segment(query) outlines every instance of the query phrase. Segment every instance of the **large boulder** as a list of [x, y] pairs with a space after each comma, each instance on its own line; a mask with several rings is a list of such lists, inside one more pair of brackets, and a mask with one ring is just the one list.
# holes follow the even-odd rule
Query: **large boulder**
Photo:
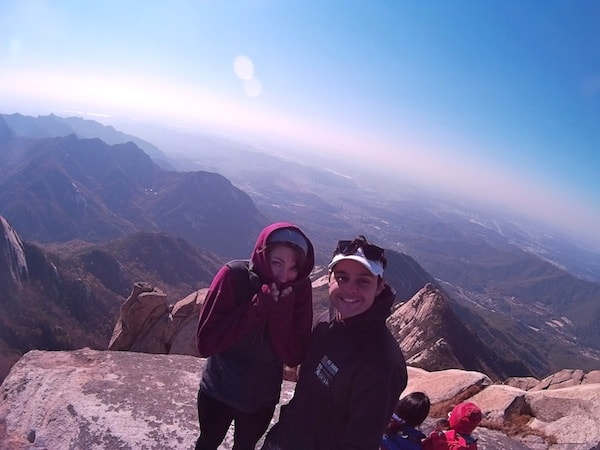
[[157, 354], [177, 354], [199, 356], [195, 343], [196, 330], [200, 308], [206, 294], [207, 289], [202, 289], [194, 292], [173, 305], [169, 305], [166, 300], [166, 294], [159, 289], [145, 282], [139, 282], [134, 284], [131, 294], [121, 307], [120, 314], [114, 329], [108, 348], [110, 350], [132, 351]]
[[471, 396], [492, 384], [488, 376], [482, 373], [473, 371], [467, 371], [456, 369], [449, 369], [437, 371], [428, 371], [418, 368], [408, 367], [408, 384], [404, 394], [416, 391], [422, 391], [427, 393], [430, 398], [432, 403], [457, 403]]
[[533, 377], [510, 377], [504, 381], [505, 385], [514, 387], [519, 389], [526, 390], [530, 390], [537, 386], [541, 381]]
[[553, 436], [557, 444], [557, 448], [580, 449], [584, 450], [589, 449], [590, 444], [600, 444], [600, 384], [581, 384], [583, 385], [540, 391], [528, 392], [524, 397], [533, 417], [529, 425], [532, 429], [541, 431], [545, 436]]
[[194, 400], [202, 367], [202, 359], [183, 356], [161, 356], [127, 352], [98, 351], [83, 349], [69, 352], [56, 352], [30, 351], [18, 361], [2, 384], [0, 410], [0, 449], [88, 449], [153, 448], [191, 448], [198, 431], [194, 406]]
[[517, 416], [522, 416], [528, 414], [529, 410], [525, 401], [525, 391], [521, 389], [505, 385], [492, 385], [481, 391], [469, 399], [470, 400], [484, 409], [485, 419], [491, 424], [501, 426], [505, 421]]

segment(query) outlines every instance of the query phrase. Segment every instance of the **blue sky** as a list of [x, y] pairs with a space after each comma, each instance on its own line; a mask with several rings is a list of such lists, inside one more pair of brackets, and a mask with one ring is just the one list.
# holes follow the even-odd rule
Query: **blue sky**
[[399, 177], [416, 182], [425, 180], [432, 187], [513, 208], [569, 230], [600, 247], [600, 3], [592, 1], [322, 1], [302, 0], [120, 1], [4, 0], [0, 3], [0, 113], [77, 115], [74, 111], [97, 114], [105, 123], [117, 115], [195, 129], [203, 127], [227, 127], [294, 140], [309, 148], [360, 159], [364, 163], [396, 171]]

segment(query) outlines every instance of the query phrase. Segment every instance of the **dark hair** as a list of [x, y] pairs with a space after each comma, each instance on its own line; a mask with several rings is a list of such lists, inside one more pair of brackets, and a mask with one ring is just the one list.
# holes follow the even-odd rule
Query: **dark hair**
[[336, 248], [333, 253], [333, 257], [339, 254], [350, 255], [356, 252], [360, 248], [362, 249], [366, 259], [373, 261], [379, 261], [385, 270], [387, 263], [387, 261], [384, 255], [384, 249], [367, 241], [366, 236], [360, 235], [352, 240], [342, 240], [338, 241]]
[[400, 399], [395, 410], [395, 416], [402, 420], [398, 421], [393, 418], [390, 422], [386, 430], [386, 434], [391, 435], [397, 434], [402, 429], [404, 425], [414, 428], [422, 424], [429, 414], [430, 408], [430, 399], [424, 392], [413, 392]]

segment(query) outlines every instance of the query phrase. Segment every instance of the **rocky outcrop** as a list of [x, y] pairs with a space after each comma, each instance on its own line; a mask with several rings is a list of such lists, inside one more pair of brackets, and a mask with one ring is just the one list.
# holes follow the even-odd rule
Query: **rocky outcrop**
[[536, 386], [537, 386], [541, 381], [533, 377], [510, 377], [504, 381], [504, 385], [515, 387], [524, 390], [529, 390]]
[[454, 310], [445, 292], [431, 283], [428, 283], [408, 301], [398, 306], [388, 320], [388, 326], [400, 345], [409, 364], [429, 370], [436, 370], [450, 368], [459, 368], [480, 371], [497, 380], [503, 379], [521, 369], [503, 359], [502, 355], [485, 345], [479, 337], [466, 327], [464, 317], [460, 317]]
[[[501, 358], [488, 348], [463, 325], [451, 307], [443, 292], [429, 283], [407, 302], [399, 306], [388, 319], [388, 326], [399, 343], [409, 364], [431, 370], [458, 368], [481, 371], [498, 380], [506, 377], [501, 364]], [[199, 356], [194, 344], [195, 334], [200, 307], [206, 295], [207, 289], [198, 290], [170, 307], [163, 292], [146, 283], [136, 283], [130, 296], [123, 305], [108, 349], [137, 351], [149, 353], [182, 354]], [[313, 282], [313, 291], [322, 289], [322, 278]]]
[[427, 393], [430, 399], [433, 404], [442, 402], [457, 403], [486, 388], [492, 384], [491, 380], [486, 375], [479, 372], [454, 369], [449, 369], [438, 371], [427, 371], [423, 369], [412, 367], [408, 367], [409, 376], [406, 392], [422, 391]]
[[19, 236], [10, 224], [0, 215], [0, 290], [3, 292], [8, 291], [12, 291], [21, 287], [23, 282], [28, 278], [28, 269], [23, 244]]
[[[553, 449], [588, 450], [600, 445], [600, 383], [585, 383], [575, 386], [546, 390], [528, 391], [507, 385], [493, 384], [487, 376], [481, 373], [454, 369], [430, 372], [423, 369], [408, 367], [409, 383], [403, 395], [416, 391], [426, 392], [432, 400], [432, 411], [436, 411], [438, 416], [442, 417], [458, 402], [468, 400], [479, 405], [485, 415], [482, 425], [476, 432], [482, 449], [511, 448], [507, 442], [500, 445], [498, 436], [492, 436], [482, 432], [482, 428], [509, 431], [529, 449]], [[588, 375], [595, 376], [595, 371], [583, 375], [584, 380]]]
[[[132, 352], [99, 351], [87, 349], [53, 352], [34, 350], [27, 353], [14, 366], [0, 388], [0, 448], [13, 450], [38, 449], [108, 448], [113, 449], [145, 448], [150, 449], [192, 449], [198, 432], [196, 406], [195, 402], [199, 379], [205, 363], [205, 359], [184, 355], [155, 355]], [[419, 390], [429, 393], [433, 403], [432, 410], [442, 415], [459, 401], [469, 399], [481, 406], [485, 419], [475, 432], [481, 449], [497, 450], [552, 449], [591, 450], [600, 443], [600, 384], [594, 383], [550, 390], [526, 391], [511, 386], [491, 384], [490, 379], [482, 373], [452, 370], [430, 372], [409, 366], [409, 384], [403, 395]], [[286, 404], [293, 394], [295, 383], [283, 381], [280, 404]], [[514, 429], [514, 423], [520, 423], [519, 434], [510, 438], [500, 430]], [[232, 449], [232, 430], [230, 430], [220, 449]], [[434, 417], [425, 422], [424, 432], [430, 431]], [[278, 419], [278, 407], [273, 422]]]
[[533, 391], [559, 389], [573, 386], [577, 386], [587, 384], [596, 384], [600, 383], [600, 370], [594, 370], [587, 373], [579, 369], [564, 369], [547, 377], [540, 381], [532, 377], [512, 377], [506, 380], [504, 384], [522, 389], [522, 390]]
[[565, 369], [543, 379], [539, 384], [538, 384], [530, 389], [534, 391], [539, 390], [547, 390], [558, 389], [586, 384], [593, 384], [600, 383], [600, 370], [597, 370], [586, 373], [579, 369]]
[[0, 397], [0, 448], [16, 450], [27, 449], [131, 449], [138, 448], [168, 449], [191, 448], [197, 433], [196, 412], [194, 401], [203, 360], [192, 357], [159, 356], [139, 353], [99, 351], [84, 349], [70, 352], [47, 352], [34, 350], [23, 356], [3, 382]]
[[206, 289], [202, 289], [191, 294], [173, 305], [169, 305], [166, 301], [166, 294], [148, 283], [139, 282], [134, 284], [132, 292], [121, 308], [119, 317], [115, 326], [108, 350], [120, 350], [133, 351], [157, 354], [178, 354], [199, 356], [195, 344], [195, 334], [197, 326], [200, 306], [206, 294]]

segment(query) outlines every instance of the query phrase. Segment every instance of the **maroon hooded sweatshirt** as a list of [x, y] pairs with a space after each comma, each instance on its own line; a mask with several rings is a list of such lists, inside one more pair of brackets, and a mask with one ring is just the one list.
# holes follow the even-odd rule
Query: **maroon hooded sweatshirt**
[[281, 228], [291, 228], [305, 236], [299, 228], [287, 221], [268, 225], [258, 236], [247, 270], [231, 263], [222, 267], [213, 280], [205, 299], [200, 315], [197, 333], [197, 346], [201, 355], [208, 358], [200, 386], [206, 393], [216, 399], [245, 412], [252, 412], [264, 406], [276, 404], [279, 399], [283, 370], [283, 365], [296, 366], [304, 359], [310, 339], [312, 322], [312, 288], [309, 276], [314, 266], [314, 250], [310, 241], [306, 238], [308, 249], [303, 266], [299, 267], [296, 280], [279, 286], [280, 291], [291, 285], [293, 292], [275, 302], [270, 293], [270, 287], [274, 280], [264, 247], [270, 234]]

